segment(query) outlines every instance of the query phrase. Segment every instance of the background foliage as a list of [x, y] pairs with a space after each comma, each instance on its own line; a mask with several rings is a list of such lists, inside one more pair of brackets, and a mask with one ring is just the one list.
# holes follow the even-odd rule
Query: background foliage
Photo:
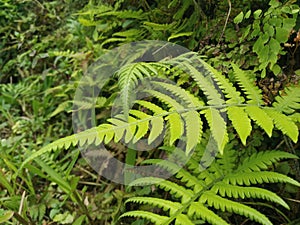
[[[259, 0], [247, 1], [240, 0], [224, 1], [180, 0], [146, 1], [123, 0], [91, 1], [75, 1], [0, 0], [0, 138], [0, 223], [13, 224], [150, 224], [146, 219], [132, 220], [128, 217], [118, 218], [123, 213], [137, 209], [136, 200], [129, 200], [127, 204], [123, 203], [130, 197], [143, 195], [175, 201], [177, 197], [152, 185], [141, 188], [127, 188], [110, 182], [98, 176], [81, 157], [78, 148], [72, 147], [67, 151], [48, 152], [27, 165], [22, 171], [18, 171], [22, 163], [35, 151], [55, 140], [72, 134], [71, 121], [71, 110], [74, 93], [80, 79], [90, 64], [107, 51], [125, 43], [147, 39], [169, 41], [186, 47], [205, 56], [205, 61], [227, 76], [230, 81], [234, 81], [234, 72], [231, 66], [233, 62], [241, 68], [251, 71], [253, 82], [262, 91], [264, 104], [269, 107], [278, 95], [284, 96], [289, 93], [284, 88], [294, 86], [297, 93], [299, 71], [300, 67], [299, 50], [300, 37], [299, 0], [280, 1], [272, 0], [268, 2]], [[235, 151], [241, 159], [265, 150], [281, 150], [300, 156], [299, 143], [295, 143], [275, 129], [271, 138], [254, 124], [245, 144], [239, 141], [233, 142]], [[269, 217], [274, 224], [299, 224], [300, 200], [299, 188], [288, 184], [264, 184], [263, 187], [280, 195], [290, 205], [290, 210], [278, 206], [275, 214], [271, 203], [266, 207], [262, 207], [268, 203], [263, 203], [257, 207], [258, 211]], [[97, 119], [99, 123], [106, 119], [114, 97], [118, 90], [117, 82], [113, 80], [97, 103]], [[299, 161], [295, 159], [276, 163], [276, 167], [271, 166], [269, 170], [281, 173], [300, 181]], [[183, 75], [179, 77], [171, 71], [171, 75], [187, 90], [197, 96], [202, 94], [195, 82]], [[255, 224], [244, 217], [234, 216], [225, 212], [218, 212], [229, 224]], [[163, 207], [144, 206], [140, 209], [161, 214]], [[116, 149], [116, 157], [122, 161], [126, 156], [126, 149]], [[293, 112], [293, 121], [299, 124], [299, 108]], [[149, 157], [149, 155], [138, 155], [137, 164]], [[229, 136], [237, 135], [232, 126]], [[182, 183], [175, 176], [172, 181]], [[249, 198], [249, 205], [256, 202]], [[154, 159], [157, 153], [151, 153]], [[204, 221], [197, 220], [199, 225]]]

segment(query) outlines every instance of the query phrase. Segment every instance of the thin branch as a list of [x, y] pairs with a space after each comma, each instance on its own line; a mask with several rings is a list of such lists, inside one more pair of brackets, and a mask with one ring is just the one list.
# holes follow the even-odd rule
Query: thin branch
[[228, 5], [229, 7], [227, 15], [223, 29], [219, 39], [218, 44], [219, 45], [223, 36], [228, 23], [229, 18], [231, 13], [231, 7], [232, 9], [231, 2], [232, 1], [228, 0]]

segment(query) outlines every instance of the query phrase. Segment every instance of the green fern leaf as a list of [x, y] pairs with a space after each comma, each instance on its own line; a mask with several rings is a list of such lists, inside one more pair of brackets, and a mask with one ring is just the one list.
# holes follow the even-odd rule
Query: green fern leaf
[[139, 105], [144, 107], [148, 109], [154, 113], [156, 115], [160, 115], [165, 113], [167, 112], [160, 107], [150, 102], [142, 100], [136, 100], [135, 102], [139, 104]]
[[205, 94], [208, 100], [208, 104], [211, 105], [220, 105], [224, 104], [224, 100], [222, 99], [220, 94], [214, 86], [214, 84], [206, 77], [194, 67], [188, 63], [186, 62], [182, 62], [182, 66], [184, 66], [183, 70], [188, 70], [190, 75], [192, 76], [197, 83], [198, 85]]
[[250, 119], [248, 117], [247, 113], [245, 113], [244, 109], [240, 107], [233, 106], [227, 108], [228, 117], [232, 122], [233, 126], [237, 132], [244, 146], [245, 144], [246, 146], [246, 140], [249, 135], [250, 135], [252, 128]]
[[181, 137], [184, 131], [183, 122], [181, 116], [177, 113], [173, 113], [166, 117], [166, 120], [170, 121], [169, 122], [169, 130], [170, 134], [169, 143], [170, 146], [174, 144], [173, 143]]
[[216, 194], [218, 194], [218, 193], [223, 197], [243, 198], [241, 199], [248, 198], [258, 198], [267, 200], [279, 204], [284, 207], [288, 209], [289, 209], [289, 207], [285, 201], [277, 195], [276, 194], [272, 192], [262, 188], [252, 187], [242, 187], [234, 185], [230, 185], [223, 182], [219, 182], [215, 184], [211, 190]]
[[252, 106], [248, 105], [245, 110], [247, 112], [251, 119], [255, 121], [257, 125], [259, 125], [262, 129], [266, 130], [265, 131], [268, 135], [270, 138], [272, 135], [273, 125], [273, 121], [267, 114], [264, 110], [257, 106]]
[[164, 128], [164, 121], [162, 117], [153, 117], [150, 122], [152, 127], [148, 138], [148, 144], [150, 144], [157, 139], [162, 132], [163, 132]]
[[[122, 138], [126, 130], [126, 134], [127, 136], [130, 131], [128, 128], [128, 123], [122, 120], [115, 118], [111, 118], [107, 120], [109, 121], [107, 122], [113, 123], [111, 124], [115, 125], [114, 134], [115, 134], [114, 137], [115, 135], [114, 141], [117, 142]], [[114, 133], [110, 134], [111, 135]], [[129, 139], [128, 142], [130, 141]], [[128, 133], [127, 131], [128, 129]]]
[[136, 119], [130, 116], [128, 118], [128, 128], [126, 130], [125, 139], [125, 143], [129, 143], [135, 136], [136, 138], [135, 134], [137, 130], [137, 124], [143, 124], [141, 123], [137, 123], [141, 121], [140, 120], [136, 120]]
[[187, 215], [183, 214], [180, 214], [176, 216], [176, 218], [175, 225], [195, 225], [189, 218]]
[[264, 225], [273, 225], [270, 221], [265, 215], [250, 207], [237, 202], [232, 201], [227, 199], [225, 199], [215, 194], [211, 191], [207, 191], [203, 193], [203, 194], [200, 198], [200, 202], [203, 204], [207, 203], [210, 206], [216, 208], [214, 209], [219, 209], [224, 212], [226, 211], [231, 212], [245, 216], [251, 219], [252, 220]]
[[282, 131], [283, 134], [285, 134], [291, 138], [294, 143], [297, 143], [298, 139], [299, 132], [298, 128], [294, 122], [288, 117], [285, 115], [277, 111], [272, 109], [265, 110], [265, 112], [272, 118], [275, 125], [278, 129]]
[[176, 109], [174, 110], [180, 111], [184, 110], [184, 106], [171, 97], [161, 92], [154, 90], [146, 90], [144, 91], [150, 94], [158, 99], [162, 102], [168, 105], [171, 109]]
[[223, 152], [224, 148], [228, 141], [228, 134], [226, 128], [226, 124], [220, 113], [217, 109], [211, 108], [204, 110], [200, 113], [203, 113], [205, 116], [207, 120], [210, 127], [211, 132], [213, 137], [217, 144], [219, 152], [222, 154], [223, 154]]
[[164, 210], [165, 211], [169, 211], [171, 216], [173, 214], [183, 206], [181, 204], [177, 202], [173, 202], [168, 200], [151, 197], [132, 197], [127, 200], [126, 201], [125, 203], [131, 202], [135, 202], [141, 204], [148, 204], [154, 206], [156, 206]]
[[186, 108], [193, 108], [200, 107], [204, 105], [199, 99], [192, 95], [187, 91], [176, 85], [163, 82], [157, 82], [153, 81], [152, 83], [153, 83], [162, 87], [166, 90], [170, 91], [173, 94], [179, 99], [185, 100], [184, 101], [184, 103], [180, 103]]
[[238, 184], [239, 185], [246, 185], [248, 186], [252, 184], [273, 183], [288, 183], [299, 187], [300, 183], [293, 179], [285, 175], [274, 172], [265, 171], [262, 171], [258, 172], [245, 172], [234, 174], [225, 175], [224, 182], [234, 185]]
[[194, 215], [198, 216], [197, 217], [202, 219], [208, 222], [213, 225], [229, 225], [228, 223], [216, 214], [201, 203], [199, 202], [192, 202], [189, 208], [188, 212], [188, 216], [191, 217]]
[[254, 85], [254, 81], [252, 81], [245, 71], [241, 70], [237, 65], [233, 64], [232, 65], [234, 72], [234, 76], [238, 82], [242, 89], [246, 94], [248, 99], [247, 103], [257, 105], [261, 105], [263, 104], [262, 97], [260, 89], [258, 89], [258, 87]]
[[[208, 71], [204, 68], [199, 60], [195, 60], [197, 54], [193, 53], [186, 53], [188, 54], [183, 54], [173, 59], [166, 61], [166, 63], [174, 65], [177, 65], [177, 67], [190, 75], [196, 81], [198, 85], [207, 97], [209, 106], [210, 105], [221, 105], [225, 102], [224, 101], [221, 96], [217, 89], [216, 89], [212, 80], [210, 80], [209, 76], [205, 76], [204, 74], [209, 75], [213, 72], [212, 71]], [[194, 65], [199, 67], [203, 67], [198, 69], [194, 67]], [[191, 56], [191, 59], [187, 58]]]
[[137, 117], [137, 118], [141, 120], [137, 125], [137, 131], [134, 136], [132, 141], [135, 143], [141, 139], [141, 138], [145, 136], [148, 131], [149, 127], [149, 123], [148, 119], [151, 117], [145, 113], [142, 112], [137, 110], [130, 110], [130, 114]]
[[128, 64], [122, 67], [118, 70], [116, 74], [118, 78], [118, 83], [121, 90], [120, 91], [120, 97], [122, 101], [123, 111], [124, 115], [127, 116], [129, 111], [130, 104], [132, 99], [130, 99], [132, 94], [132, 92], [137, 85], [138, 85], [138, 81], [143, 79], [145, 77], [151, 77], [151, 72], [155, 71], [157, 70], [153, 67], [152, 66], [150, 70], [145, 69], [150, 67], [151, 66], [143, 62], [138, 62], [140, 63], [134, 63]]
[[142, 23], [146, 26], [146, 28], [148, 27], [154, 29], [152, 30], [163, 31], [168, 30], [172, 28], [175, 24], [175, 22], [174, 22], [170, 24], [160, 24], [146, 21]]
[[300, 123], [300, 113], [295, 113], [291, 115], [289, 115], [289, 117], [292, 121], [296, 123]]
[[200, 114], [196, 111], [189, 111], [184, 113], [183, 112], [182, 116], [184, 120], [185, 124], [186, 138], [186, 154], [188, 154], [191, 152], [201, 139], [202, 131], [202, 122], [200, 116]]
[[194, 196], [194, 192], [189, 189], [186, 189], [186, 188], [175, 183], [161, 178], [151, 177], [144, 177], [146, 178], [141, 178], [137, 179], [130, 183], [131, 186], [137, 186], [135, 185], [142, 186], [152, 184], [154, 184], [164, 190], [167, 191], [177, 198], [180, 198], [183, 204], [187, 202]]
[[[104, 131], [109, 130], [109, 133], [110, 131], [115, 129], [115, 134], [117, 130], [118, 133], [119, 131], [119, 130], [124, 132], [124, 128], [118, 129], [113, 126], [114, 125], [108, 124], [102, 124], [96, 128], [97, 132], [95, 143], [97, 145], [98, 145], [103, 142], [106, 132]], [[81, 132], [78, 134], [76, 134], [80, 136], [83, 135], [84, 137], [85, 132], [86, 132], [89, 130]]]
[[127, 217], [143, 218], [148, 220], [152, 222], [157, 225], [159, 225], [164, 224], [167, 220], [168, 222], [169, 217], [163, 216], [158, 215], [154, 213], [145, 211], [136, 210], [136, 211], [125, 212], [125, 213], [120, 216], [120, 218]]
[[45, 146], [38, 151], [31, 153], [31, 155], [25, 159], [23, 163], [21, 165], [19, 170], [20, 170], [29, 162], [47, 152], [54, 150], [66, 148], [67, 149], [71, 146], [75, 146], [78, 142], [79, 141], [76, 137], [76, 135], [72, 135], [64, 138], [59, 139]]
[[277, 101], [273, 103], [273, 106], [277, 111], [282, 112], [289, 114], [291, 114], [295, 112], [295, 109], [300, 109], [300, 88], [297, 86], [293, 87], [289, 87], [284, 89], [285, 95], [283, 96], [278, 96], [274, 99]]
[[183, 169], [178, 165], [175, 163], [169, 161], [158, 159], [149, 159], [144, 161], [143, 160], [143, 164], [155, 164], [167, 170], [171, 173], [174, 174], [176, 173], [176, 178], [180, 179], [181, 182], [184, 182], [186, 187], [193, 188], [194, 192], [198, 192], [203, 189], [204, 186], [205, 188], [205, 183], [200, 180], [187, 171]]

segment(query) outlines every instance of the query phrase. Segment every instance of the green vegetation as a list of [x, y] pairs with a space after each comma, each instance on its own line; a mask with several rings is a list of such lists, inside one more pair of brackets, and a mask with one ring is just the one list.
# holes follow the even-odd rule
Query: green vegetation
[[[299, 155], [300, 91], [299, 87], [300, 63], [299, 53], [300, 33], [299, 1], [293, 0], [279, 1], [244, 0], [211, 1], [193, 0], [133, 1], [129, 0], [77, 1], [0, 0], [0, 218], [0, 224], [130, 224], [134, 225], [159, 224], [280, 224], [295, 225], [300, 223], [300, 174]], [[155, 40], [168, 41], [188, 48], [192, 52], [176, 57], [167, 57], [158, 62], [136, 62], [137, 56], [130, 54], [130, 47], [123, 52], [124, 64], [120, 64], [104, 86], [96, 100], [87, 98], [80, 102], [75, 98], [76, 90], [97, 88], [97, 82], [85, 78], [84, 74], [91, 73], [90, 65], [102, 56], [119, 46], [142, 40]], [[81, 153], [78, 147], [89, 146], [96, 148], [101, 145], [113, 153], [114, 158], [127, 164], [122, 185], [100, 176]], [[131, 168], [135, 166], [153, 166], [159, 171], [164, 171], [174, 175], [164, 179], [149, 174], [134, 180]], [[80, 123], [73, 132], [72, 115], [78, 108], [81, 121], [91, 121], [92, 127]], [[130, 98], [131, 89], [144, 93], [149, 97], [132, 102]], [[121, 101], [121, 109], [111, 118], [111, 112], [118, 97]], [[150, 151], [135, 151], [133, 147], [140, 145], [144, 148], [153, 146]], [[147, 88], [138, 88], [154, 77], [158, 78]], [[104, 169], [110, 168], [110, 159], [106, 159]], [[113, 61], [108, 59], [101, 69]]]

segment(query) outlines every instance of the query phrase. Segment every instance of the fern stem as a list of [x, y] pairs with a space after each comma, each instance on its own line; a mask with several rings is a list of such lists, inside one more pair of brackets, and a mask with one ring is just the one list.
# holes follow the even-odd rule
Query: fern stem
[[223, 29], [221, 34], [217, 45], [219, 45], [226, 29], [226, 27], [228, 23], [229, 17], [231, 13], [231, 7], [232, 9], [231, 5], [231, 1], [230, 0], [226, 0], [228, 1], [228, 5], [229, 7], [225, 22]]
[[183, 206], [175, 212], [174, 214], [169, 216], [171, 217], [165, 222], [161, 225], [169, 225], [177, 216], [183, 212], [197, 199], [206, 191], [213, 187], [213, 185], [217, 182], [221, 181], [223, 178], [224, 177], [220, 177], [212, 182], [208, 185], [204, 187], [203, 188], [202, 190], [198, 192], [187, 202], [181, 205]]

